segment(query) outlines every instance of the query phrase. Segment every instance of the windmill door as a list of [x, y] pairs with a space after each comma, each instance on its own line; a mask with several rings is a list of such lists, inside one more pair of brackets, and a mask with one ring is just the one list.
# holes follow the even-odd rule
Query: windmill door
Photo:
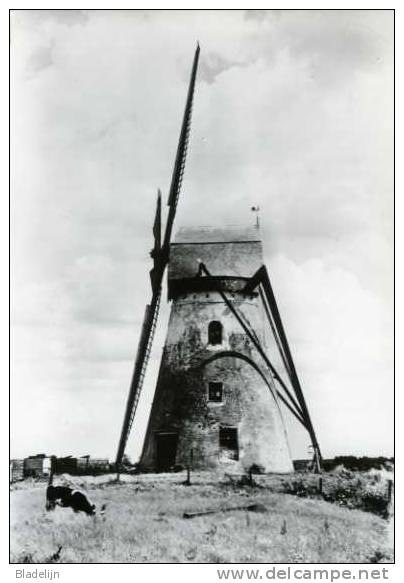
[[157, 433], [156, 438], [156, 459], [157, 471], [169, 471], [175, 464], [178, 440], [178, 434], [174, 433]]
[[219, 432], [219, 442], [222, 459], [227, 459], [236, 461], [239, 460], [238, 431], [236, 427], [220, 427]]

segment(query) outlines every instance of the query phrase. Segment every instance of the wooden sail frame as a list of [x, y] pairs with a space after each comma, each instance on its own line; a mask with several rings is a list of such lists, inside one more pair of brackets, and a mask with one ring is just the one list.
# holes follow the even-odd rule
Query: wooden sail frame
[[173, 225], [184, 173], [190, 131], [193, 100], [200, 50], [199, 44], [197, 44], [192, 67], [191, 75], [181, 129], [169, 193], [168, 202], [169, 209], [167, 218], [163, 242], [161, 245], [161, 194], [158, 195], [156, 212], [153, 229], [155, 244], [152, 253], [154, 264], [150, 274], [152, 289], [152, 300], [146, 307], [135, 363], [132, 379], [126, 405], [124, 418], [116, 458], [116, 463], [118, 470], [121, 465], [127, 442], [133, 423], [143, 384], [158, 318], [161, 295], [162, 282], [167, 265]]

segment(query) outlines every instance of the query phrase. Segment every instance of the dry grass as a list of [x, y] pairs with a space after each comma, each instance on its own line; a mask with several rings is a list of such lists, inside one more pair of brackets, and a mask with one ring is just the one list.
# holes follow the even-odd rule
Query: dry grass
[[[48, 562], [61, 545], [60, 562], [184, 562], [235, 563], [262, 562], [267, 563], [294, 562], [333, 563], [391, 561], [392, 557], [386, 537], [386, 521], [372, 514], [345, 508], [321, 500], [300, 498], [286, 494], [273, 492], [270, 485], [254, 488], [221, 482], [210, 475], [194, 475], [192, 486], [182, 486], [183, 474], [127, 477], [125, 483], [106, 482], [112, 478], [72, 479], [76, 486], [85, 481], [92, 500], [98, 504], [107, 502], [107, 511], [104, 518], [75, 514], [69, 509], [58, 508], [53, 512], [45, 512], [45, 496], [46, 484], [22, 483], [14, 487], [11, 496], [11, 562]], [[243, 511], [221, 512], [188, 520], [183, 518], [184, 511], [220, 508], [253, 503], [260, 503], [266, 506], [267, 512], [257, 513]]]

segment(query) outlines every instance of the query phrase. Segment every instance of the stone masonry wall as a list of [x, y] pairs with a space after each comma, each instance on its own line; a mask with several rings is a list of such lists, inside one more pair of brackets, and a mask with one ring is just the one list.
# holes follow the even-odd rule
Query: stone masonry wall
[[[194, 467], [202, 469], [220, 467], [224, 468], [247, 469], [255, 463], [267, 471], [288, 472], [293, 469], [284, 426], [277, 401], [260, 375], [249, 363], [235, 356], [239, 354], [255, 361], [268, 377], [265, 365], [241, 327], [217, 292], [185, 294], [173, 301], [165, 347], [140, 465], [143, 470], [156, 470], [156, 433], [161, 432], [174, 432], [178, 434], [178, 444], [175, 464], [187, 465], [192, 449]], [[248, 320], [257, 334], [261, 342], [265, 347], [263, 308], [258, 297], [247, 297], [236, 293], [230, 298]], [[219, 446], [219, 427], [236, 427], [238, 434], [239, 460], [231, 460]], [[213, 320], [219, 320], [223, 327], [223, 344], [212, 346], [208, 344], [208, 324]], [[208, 401], [208, 387], [210, 380], [223, 382], [223, 403], [216, 403]], [[228, 352], [232, 354], [212, 360], [215, 356]]]

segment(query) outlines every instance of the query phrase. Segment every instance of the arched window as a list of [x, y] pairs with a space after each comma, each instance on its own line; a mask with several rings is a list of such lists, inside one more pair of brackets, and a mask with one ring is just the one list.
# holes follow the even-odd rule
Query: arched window
[[212, 321], [209, 323], [208, 330], [208, 343], [212, 345], [215, 345], [222, 344], [222, 332], [223, 328], [221, 323], [218, 321]]

